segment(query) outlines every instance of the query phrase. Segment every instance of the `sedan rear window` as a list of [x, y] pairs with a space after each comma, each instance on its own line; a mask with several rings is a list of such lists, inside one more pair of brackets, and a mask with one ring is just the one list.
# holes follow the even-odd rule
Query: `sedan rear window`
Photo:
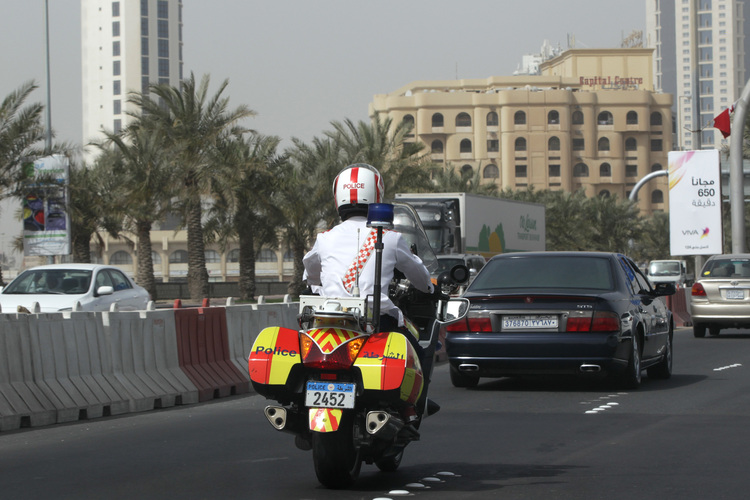
[[750, 278], [750, 260], [746, 259], [716, 259], [706, 263], [702, 273], [703, 277], [716, 278], [728, 278], [732, 277], [737, 278]]
[[613, 290], [613, 279], [609, 260], [605, 258], [574, 256], [537, 255], [533, 256], [496, 259], [488, 262], [467, 290], [476, 292], [486, 290], [530, 288], [582, 289], [593, 290]]

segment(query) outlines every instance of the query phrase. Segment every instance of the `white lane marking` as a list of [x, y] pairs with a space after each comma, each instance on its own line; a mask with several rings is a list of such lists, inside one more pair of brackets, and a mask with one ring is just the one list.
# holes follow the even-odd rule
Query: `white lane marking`
[[728, 369], [739, 367], [743, 366], [741, 365], [743, 364], [736, 363], [734, 364], [725, 366], [713, 369], [713, 371], [722, 371]]
[[601, 396], [594, 400], [584, 401], [580, 402], [580, 404], [585, 405], [599, 405], [584, 412], [586, 414], [596, 414], [614, 408], [615, 406], [619, 406], [619, 403], [612, 401], [606, 402], [607, 400], [617, 398], [622, 395], [626, 395], [628, 393], [619, 393], [615, 394], [610, 394], [605, 396]]

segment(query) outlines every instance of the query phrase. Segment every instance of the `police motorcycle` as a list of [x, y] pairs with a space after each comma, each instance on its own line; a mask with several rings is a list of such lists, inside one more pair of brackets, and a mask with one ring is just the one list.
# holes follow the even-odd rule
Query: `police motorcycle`
[[249, 357], [249, 373], [255, 392], [279, 403], [266, 406], [263, 412], [274, 429], [294, 435], [297, 448], [312, 452], [315, 471], [319, 481], [328, 488], [346, 488], [358, 477], [362, 463], [375, 464], [382, 472], [394, 471], [399, 467], [405, 447], [411, 442], [420, 439], [420, 423], [435, 407], [427, 398], [427, 387], [432, 372], [441, 326], [464, 317], [468, 310], [468, 300], [459, 298], [450, 298], [449, 294], [468, 280], [468, 268], [457, 266], [439, 277], [437, 293], [425, 294], [410, 286], [403, 277], [393, 279], [388, 291], [390, 297], [411, 321], [411, 328], [419, 332], [419, 346], [424, 350], [422, 365], [415, 349], [401, 332], [380, 331], [380, 276], [382, 268], [382, 237], [384, 228], [400, 231], [430, 270], [436, 268], [437, 262], [415, 210], [406, 203], [369, 205], [368, 225], [377, 231], [375, 250], [376, 276], [373, 296], [337, 298], [304, 295], [300, 297], [299, 330], [280, 327], [267, 327], [258, 334]]

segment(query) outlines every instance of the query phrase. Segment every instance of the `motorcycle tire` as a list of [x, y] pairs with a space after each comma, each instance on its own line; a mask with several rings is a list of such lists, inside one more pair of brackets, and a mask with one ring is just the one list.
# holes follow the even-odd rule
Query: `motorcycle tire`
[[352, 416], [345, 414], [337, 431], [326, 433], [313, 432], [312, 443], [313, 458], [316, 475], [321, 484], [330, 489], [339, 489], [349, 487], [359, 476], [362, 462], [359, 451], [354, 445]]
[[401, 450], [398, 454], [385, 458], [376, 461], [375, 464], [381, 472], [393, 472], [397, 470], [403, 458], [404, 450]]

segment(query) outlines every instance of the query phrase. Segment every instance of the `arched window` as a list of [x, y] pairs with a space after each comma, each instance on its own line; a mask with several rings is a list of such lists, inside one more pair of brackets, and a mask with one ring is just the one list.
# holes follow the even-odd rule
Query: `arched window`
[[560, 123], [559, 112], [555, 110], [553, 110], [548, 113], [548, 124], [555, 124], [555, 125]]
[[460, 143], [460, 153], [471, 153], [472, 151], [472, 144], [470, 140], [468, 139], [462, 139]]
[[456, 127], [471, 127], [471, 118], [469, 114], [464, 112], [462, 112], [457, 115], [455, 123]]
[[262, 249], [258, 255], [257, 262], [278, 262], [277, 256], [275, 252], [269, 249]]
[[498, 126], [499, 122], [498, 115], [496, 112], [492, 111], [487, 114], [486, 121], [486, 125], [489, 126]]
[[551, 151], [560, 151], [560, 140], [557, 136], [553, 136], [549, 138], [548, 143], [548, 150]]
[[597, 119], [598, 125], [613, 125], [613, 118], [612, 114], [608, 111], [604, 111], [600, 112]]
[[484, 168], [483, 173], [483, 178], [488, 179], [494, 179], [499, 178], [499, 169], [496, 165], [492, 164], [489, 164]]
[[526, 124], [526, 113], [523, 111], [517, 111], [514, 115], [514, 124], [517, 125], [521, 125]]
[[414, 119], [413, 115], [408, 114], [403, 117], [403, 121], [405, 125], [408, 125], [412, 127], [413, 129], [414, 123]]
[[608, 138], [606, 137], [601, 137], [598, 141], [598, 150], [601, 151], [609, 151], [610, 149], [610, 142]]
[[437, 128], [439, 128], [444, 126], [444, 118], [442, 114], [440, 113], [434, 113], [432, 116], [432, 127]]
[[626, 124], [631, 125], [639, 124], [638, 123], [638, 115], [636, 111], [630, 111], [627, 113], [626, 118]]
[[469, 175], [473, 176], [473, 168], [470, 164], [466, 164], [462, 166], [460, 170], [462, 175]]
[[169, 264], [184, 264], [188, 262], [188, 255], [187, 251], [183, 250], [176, 250], [170, 254], [169, 259]]
[[227, 262], [230, 263], [235, 263], [239, 262], [239, 258], [240, 252], [238, 248], [230, 251], [227, 257]]
[[128, 253], [124, 251], [116, 251], [110, 258], [110, 265], [132, 265], [133, 261], [132, 256]]
[[208, 249], [210, 250], [205, 250], [205, 262], [208, 263], [220, 263], [221, 261], [219, 253], [214, 250]]
[[283, 261], [286, 262], [293, 262], [294, 258], [293, 252], [291, 250], [287, 250], [284, 254], [283, 257]]
[[655, 204], [658, 203], [663, 203], [664, 201], [664, 196], [662, 191], [657, 189], [657, 190], [652, 191], [651, 196], [651, 203]]
[[571, 119], [573, 125], [580, 125], [584, 124], [584, 117], [583, 113], [579, 110], [577, 110], [573, 112]]
[[440, 140], [434, 140], [431, 144], [431, 152], [434, 154], [440, 154], [444, 152], [443, 146], [443, 142]]
[[526, 139], [522, 137], [518, 137], [515, 141], [515, 151], [525, 151], [527, 150]]
[[630, 137], [626, 139], [625, 144], [625, 151], [636, 151], [637, 149], [637, 141], [634, 137]]
[[599, 196], [603, 198], [608, 198], [610, 197], [610, 193], [609, 190], [604, 189], [599, 192]]
[[160, 265], [161, 263], [161, 255], [158, 253], [154, 251], [151, 252], [152, 263], [155, 265]]
[[574, 166], [573, 171], [573, 176], [576, 177], [588, 177], [589, 175], [589, 170], [587, 165], [583, 163], [579, 163]]
[[663, 170], [662, 165], [658, 163], [655, 163], [651, 168], [651, 172], [657, 172]]
[[612, 175], [612, 169], [610, 164], [605, 162], [600, 165], [599, 173], [600, 177], [611, 177]]
[[657, 112], [653, 112], [650, 116], [650, 125], [655, 126], [661, 126], [662, 124], [662, 117], [661, 113]]

